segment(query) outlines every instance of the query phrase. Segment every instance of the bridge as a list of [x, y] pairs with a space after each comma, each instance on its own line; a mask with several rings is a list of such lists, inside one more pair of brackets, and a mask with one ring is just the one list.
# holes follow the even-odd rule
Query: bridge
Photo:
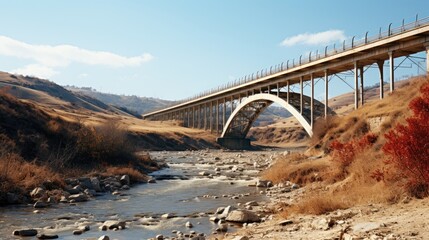
[[[291, 113], [299, 122], [308, 134], [312, 136], [315, 119], [321, 117], [326, 117], [330, 114], [335, 114], [329, 107], [328, 95], [331, 76], [344, 72], [352, 71], [354, 75], [354, 104], [355, 110], [364, 104], [364, 67], [376, 65], [379, 73], [379, 95], [381, 100], [384, 96], [384, 63], [388, 61], [390, 93], [395, 89], [395, 58], [402, 57], [421, 52], [426, 52], [426, 73], [429, 69], [429, 18], [420, 19], [416, 17], [415, 21], [407, 24], [403, 21], [401, 26], [393, 28], [391, 23], [386, 31], [380, 31], [377, 35], [369, 37], [367, 31], [364, 37], [358, 40], [354, 37], [338, 46], [329, 49], [325, 47], [324, 51], [311, 52], [305, 56], [301, 55], [298, 59], [279, 64], [244, 77], [230, 84], [182, 101], [173, 106], [151, 112], [143, 115], [144, 119], [161, 121], [168, 120], [181, 120], [185, 127], [205, 129], [219, 134], [218, 143], [228, 148], [236, 149], [250, 146], [250, 140], [246, 136], [250, 128], [261, 112], [275, 102]], [[324, 103], [317, 101], [314, 97], [315, 79], [324, 80]], [[305, 96], [303, 92], [305, 84], [310, 86], [310, 96]], [[299, 94], [290, 90], [292, 86], [299, 86]]]

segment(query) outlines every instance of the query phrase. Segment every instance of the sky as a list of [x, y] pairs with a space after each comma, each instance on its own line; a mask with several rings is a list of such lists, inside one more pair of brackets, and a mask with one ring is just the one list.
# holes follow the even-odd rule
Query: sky
[[[80, 87], [91, 87], [101, 92], [176, 100], [184, 99], [252, 73], [317, 50], [322, 51], [326, 45], [341, 44], [343, 40], [350, 40], [353, 36], [362, 37], [368, 30], [370, 35], [376, 35], [380, 27], [385, 31], [389, 24], [400, 26], [404, 18], [406, 23], [415, 20], [417, 13], [419, 18], [429, 17], [429, 0], [366, 0], [347, 2], [343, 0], [310, 0], [306, 1], [272, 0], [222, 0], [212, 1], [190, 0], [175, 1], [155, 0], [126, 1], [98, 0], [79, 0], [67, 1], [49, 0], [27, 1], [20, 0], [8, 1], [0, 0], [2, 10], [0, 16], [0, 71], [33, 76], [47, 79], [61, 85], [72, 85]], [[413, 63], [404, 61], [401, 75], [414, 75], [422, 72]], [[348, 85], [338, 80], [330, 94], [335, 95], [352, 90]], [[371, 68], [365, 84], [370, 85], [377, 82], [377, 76]], [[316, 85], [316, 98], [324, 90], [321, 85], [319, 93]]]

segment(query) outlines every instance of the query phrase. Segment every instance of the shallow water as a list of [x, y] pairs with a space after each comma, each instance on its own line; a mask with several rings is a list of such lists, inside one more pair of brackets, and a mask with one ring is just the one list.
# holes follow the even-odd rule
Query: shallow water
[[[42, 210], [36, 214], [31, 206], [19, 206], [0, 208], [0, 239], [20, 239], [10, 235], [14, 229], [35, 228], [41, 232], [58, 234], [61, 239], [95, 239], [103, 235], [107, 235], [112, 239], [147, 239], [162, 233], [166, 236], [172, 236], [171, 230], [178, 230], [186, 233], [191, 230], [210, 234], [218, 226], [210, 221], [207, 213], [214, 212], [217, 208], [253, 200], [261, 200], [265, 198], [256, 188], [248, 187], [249, 180], [231, 180], [224, 176], [210, 178], [197, 176], [199, 171], [213, 171], [214, 166], [206, 164], [195, 164], [197, 157], [197, 153], [188, 154], [184, 157], [175, 152], [152, 153], [153, 157], [165, 159], [171, 167], [151, 174], [156, 178], [187, 178], [187, 180], [176, 179], [158, 180], [156, 184], [142, 184], [134, 186], [129, 191], [123, 191], [126, 196], [114, 196], [110, 194], [105, 194], [93, 200], [73, 205], [67, 204], [59, 204]], [[127, 221], [127, 229], [119, 231], [100, 231], [99, 227], [105, 220], [122, 220]], [[157, 219], [161, 221], [154, 226], [146, 226], [142, 224], [149, 217], [153, 216], [158, 217], [165, 213], [174, 213], [178, 217], [166, 220]], [[73, 230], [77, 229], [78, 223], [85, 223], [91, 226], [91, 230], [79, 236], [72, 235]], [[221, 195], [251, 194], [235, 200]], [[188, 220], [195, 226], [191, 229], [186, 229], [185, 224]], [[218, 199], [203, 197], [203, 195], [218, 196]], [[200, 212], [202, 216], [198, 216]]]

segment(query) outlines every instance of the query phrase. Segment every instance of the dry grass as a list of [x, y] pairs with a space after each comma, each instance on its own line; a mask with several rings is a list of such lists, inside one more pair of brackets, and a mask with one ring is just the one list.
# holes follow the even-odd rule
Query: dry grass
[[108, 176], [117, 175], [127, 175], [130, 177], [130, 181], [133, 183], [147, 181], [148, 179], [148, 177], [137, 170], [131, 167], [125, 166], [117, 166], [115, 167], [108, 167], [102, 175]]
[[48, 167], [39, 165], [34, 162], [27, 162], [21, 159], [21, 157], [15, 154], [9, 154], [8, 156], [0, 159], [0, 179], [2, 180], [0, 184], [0, 192], [16, 191], [19, 189], [29, 190], [42, 185], [42, 183], [49, 181], [55, 185], [60, 186], [64, 185], [63, 179], [61, 178], [60, 174], [56, 173]]
[[345, 209], [351, 206], [350, 203], [340, 197], [334, 197], [326, 194], [322, 195], [313, 196], [297, 204], [293, 205], [289, 208], [281, 213], [279, 214], [285, 218], [293, 214], [310, 214], [319, 215], [334, 211], [338, 209]]
[[330, 164], [324, 159], [320, 159], [314, 160], [309, 161], [305, 155], [297, 154], [292, 154], [292, 155], [279, 158], [272, 167], [263, 172], [262, 178], [269, 180], [276, 184], [281, 182], [290, 181], [302, 185], [313, 182], [322, 180], [320, 173], [324, 171]]

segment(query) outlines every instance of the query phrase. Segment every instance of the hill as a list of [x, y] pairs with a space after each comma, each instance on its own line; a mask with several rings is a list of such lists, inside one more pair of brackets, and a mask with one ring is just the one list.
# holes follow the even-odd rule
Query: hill
[[121, 108], [125, 108], [138, 114], [142, 114], [150, 111], [168, 106], [175, 103], [174, 101], [162, 100], [163, 99], [152, 98], [133, 96], [119, 95], [99, 92], [94, 89], [86, 87], [65, 86], [65, 88], [71, 91], [80, 95], [88, 96], [92, 98], [96, 99], [107, 104], [117, 106]]

